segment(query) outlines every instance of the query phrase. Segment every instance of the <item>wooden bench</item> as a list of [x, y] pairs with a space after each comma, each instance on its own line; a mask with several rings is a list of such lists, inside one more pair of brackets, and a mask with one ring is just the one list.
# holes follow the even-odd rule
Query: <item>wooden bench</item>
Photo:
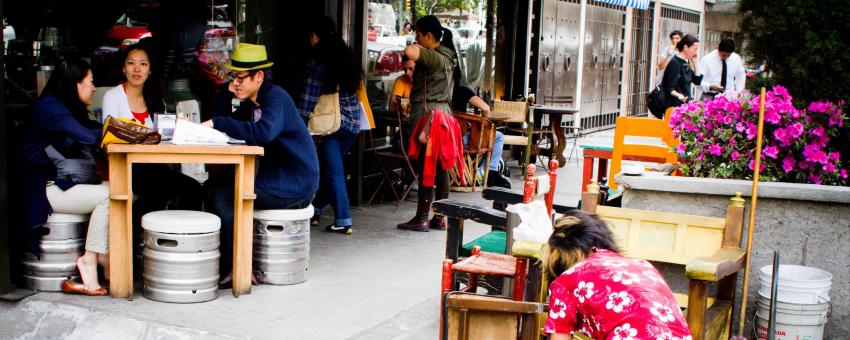
[[[594, 214], [609, 223], [624, 256], [685, 266], [685, 275], [689, 281], [688, 294], [677, 294], [677, 300], [684, 309], [694, 340], [729, 339], [732, 307], [737, 288], [737, 272], [743, 268], [746, 252], [741, 248], [742, 224], [744, 216], [744, 202], [739, 193], [729, 201], [726, 218], [719, 218], [682, 214], [600, 206], [594, 203], [599, 194], [598, 190], [589, 190], [582, 195], [583, 212]], [[708, 284], [717, 284], [716, 296], [708, 297]]]

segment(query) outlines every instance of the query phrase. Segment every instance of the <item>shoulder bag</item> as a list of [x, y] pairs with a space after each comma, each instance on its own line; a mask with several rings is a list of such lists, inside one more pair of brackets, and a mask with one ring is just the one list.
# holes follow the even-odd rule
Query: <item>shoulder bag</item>
[[341, 116], [339, 100], [339, 88], [337, 87], [336, 92], [320, 95], [312, 113], [310, 115], [308, 123], [308, 129], [311, 135], [315, 135], [324, 136], [329, 135], [339, 130], [341, 123]]
[[60, 187], [62, 190], [66, 190], [78, 184], [101, 184], [101, 177], [97, 169], [96, 162], [89, 148], [85, 146], [81, 146], [80, 151], [81, 158], [71, 159], [66, 158], [57, 150], [52, 145], [48, 145], [44, 150], [51, 161], [57, 169], [56, 185]]

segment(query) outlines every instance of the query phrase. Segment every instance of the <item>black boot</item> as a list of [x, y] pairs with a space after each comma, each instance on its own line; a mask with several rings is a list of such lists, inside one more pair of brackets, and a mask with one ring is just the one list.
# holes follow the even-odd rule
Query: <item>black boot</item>
[[511, 184], [510, 179], [499, 172], [494, 170], [489, 170], [488, 174], [487, 185], [489, 187], [501, 187], [509, 189], [511, 188]]
[[423, 232], [429, 232], [429, 222], [428, 217], [433, 199], [434, 189], [433, 187], [427, 187], [419, 186], [417, 208], [416, 214], [410, 221], [403, 223], [397, 225], [397, 228], [407, 230]]

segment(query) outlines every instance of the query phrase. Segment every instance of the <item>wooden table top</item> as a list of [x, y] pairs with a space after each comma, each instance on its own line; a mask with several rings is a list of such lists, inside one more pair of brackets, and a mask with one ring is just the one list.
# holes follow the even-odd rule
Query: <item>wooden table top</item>
[[156, 145], [128, 144], [111, 144], [106, 147], [107, 153], [160, 153], [183, 154], [211, 154], [234, 155], [256, 155], [260, 156], [264, 155], [264, 149], [258, 146], [244, 145], [177, 145], [170, 142], [163, 142]]
[[[579, 148], [588, 149], [608, 151], [612, 151], [614, 142], [613, 137], [609, 138], [589, 138], [579, 142]], [[666, 146], [660, 138], [654, 137], [648, 137], [626, 136], [624, 143], [631, 145]]]

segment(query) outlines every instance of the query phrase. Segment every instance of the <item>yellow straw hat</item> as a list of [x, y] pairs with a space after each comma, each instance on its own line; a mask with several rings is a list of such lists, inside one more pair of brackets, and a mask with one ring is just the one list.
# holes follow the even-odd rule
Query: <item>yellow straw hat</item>
[[226, 66], [228, 68], [235, 71], [247, 71], [267, 68], [272, 66], [273, 62], [269, 61], [267, 57], [266, 49], [264, 45], [260, 45], [244, 43], [239, 43], [234, 51], [231, 59], [227, 61]]

